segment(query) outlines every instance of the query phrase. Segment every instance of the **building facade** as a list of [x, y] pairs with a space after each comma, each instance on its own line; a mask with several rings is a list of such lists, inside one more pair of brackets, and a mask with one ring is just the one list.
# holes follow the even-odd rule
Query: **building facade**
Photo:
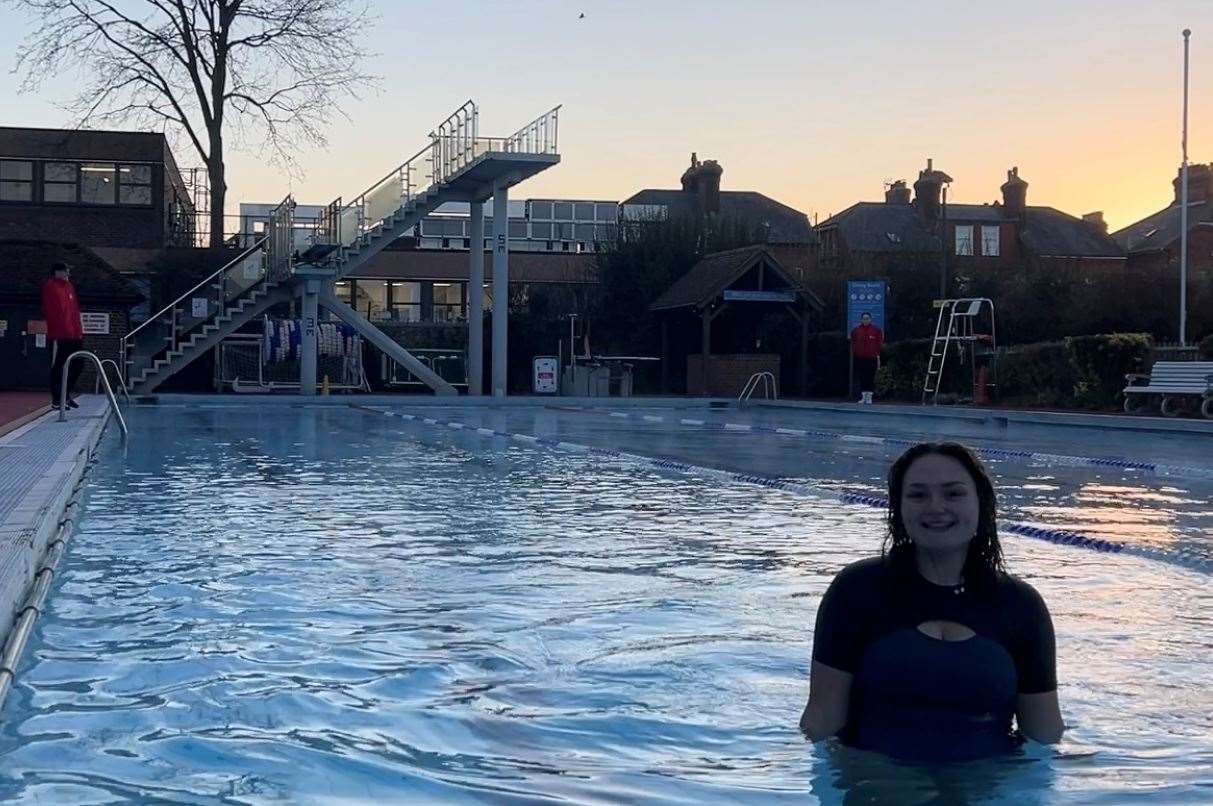
[[156, 133], [0, 127], [0, 237], [77, 243], [87, 246], [135, 248], [159, 248], [191, 244], [195, 209], [164, 135]]

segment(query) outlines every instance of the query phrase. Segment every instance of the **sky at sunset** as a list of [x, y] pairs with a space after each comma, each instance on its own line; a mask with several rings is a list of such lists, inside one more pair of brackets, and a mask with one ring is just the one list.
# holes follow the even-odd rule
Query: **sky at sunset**
[[[722, 163], [724, 188], [757, 190], [821, 219], [860, 200], [880, 200], [886, 180], [913, 179], [928, 157], [954, 178], [950, 201], [993, 202], [1012, 164], [1029, 183], [1028, 203], [1053, 206], [1076, 215], [1102, 209], [1113, 230], [1167, 205], [1180, 156], [1181, 29], [1192, 27], [1190, 155], [1194, 162], [1213, 160], [1213, 1], [1117, 0], [1050, 2], [696, 2], [416, 2], [376, 0], [377, 23], [368, 33], [369, 71], [382, 76], [381, 87], [345, 104], [348, 121], [334, 115], [327, 149], [301, 154], [305, 176], [290, 180], [257, 153], [237, 152], [229, 160], [229, 201], [273, 201], [292, 191], [301, 203], [350, 198], [422, 146], [430, 129], [469, 96], [480, 104], [481, 134], [506, 134], [560, 102], [560, 165], [515, 189], [515, 197], [621, 199], [644, 187], [675, 187], [692, 151]], [[7, 5], [1, 10], [0, 49], [8, 60], [0, 84], [3, 124], [57, 127], [71, 121], [53, 102], [67, 97], [71, 76], [51, 81], [38, 96], [18, 95], [12, 57], [26, 23]], [[199, 164], [182, 140], [176, 152], [182, 165]]]

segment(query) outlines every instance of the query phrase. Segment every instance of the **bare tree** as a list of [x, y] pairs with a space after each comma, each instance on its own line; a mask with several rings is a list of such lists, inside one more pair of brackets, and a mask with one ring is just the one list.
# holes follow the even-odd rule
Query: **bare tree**
[[27, 12], [34, 20], [32, 32], [17, 53], [17, 70], [23, 74], [23, 90], [38, 89], [46, 79], [73, 70], [80, 76], [79, 90], [64, 106], [78, 117], [77, 126], [124, 123], [180, 131], [191, 142], [207, 169], [210, 191], [210, 245], [221, 245], [226, 191], [225, 134], [232, 134], [239, 145], [268, 147], [271, 159], [290, 171], [298, 167], [295, 153], [300, 145], [324, 145], [323, 127], [339, 109], [338, 103], [374, 80], [358, 68], [368, 54], [357, 43], [371, 18], [362, 0], [0, 0]]

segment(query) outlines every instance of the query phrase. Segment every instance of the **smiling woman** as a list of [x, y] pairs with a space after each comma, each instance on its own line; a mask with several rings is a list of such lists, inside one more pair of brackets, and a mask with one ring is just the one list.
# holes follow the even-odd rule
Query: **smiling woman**
[[[1031, 586], [1005, 573], [996, 527], [996, 504], [992, 481], [976, 457], [962, 445], [917, 444], [892, 465], [889, 477], [889, 532], [883, 556], [854, 563], [839, 573], [824, 596], [816, 617], [809, 701], [801, 718], [801, 728], [813, 741], [836, 735], [848, 744], [908, 759], [935, 761], [972, 759], [1010, 751], [1022, 742], [1021, 735], [1044, 743], [1057, 742], [1063, 730], [1056, 692], [1055, 647], [1052, 622], [1043, 600]], [[1017, 722], [1018, 734], [1012, 732], [1012, 716]]]

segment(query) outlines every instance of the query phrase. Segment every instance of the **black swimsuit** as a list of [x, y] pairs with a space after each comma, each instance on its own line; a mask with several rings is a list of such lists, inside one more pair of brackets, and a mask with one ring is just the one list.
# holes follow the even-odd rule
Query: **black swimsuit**
[[[854, 675], [847, 723], [839, 736], [845, 743], [907, 759], [940, 761], [978, 758], [1012, 750], [1018, 743], [1010, 728], [1018, 695], [1056, 690], [1054, 632], [1045, 602], [1031, 586], [1009, 575], [1002, 576], [993, 589], [982, 593], [931, 584], [914, 570], [896, 571], [881, 557], [852, 563], [838, 574], [824, 596], [817, 615], [813, 649], [813, 660]], [[957, 622], [976, 633], [967, 640], [948, 641], [931, 638], [917, 628], [923, 623], [937, 620]]]

